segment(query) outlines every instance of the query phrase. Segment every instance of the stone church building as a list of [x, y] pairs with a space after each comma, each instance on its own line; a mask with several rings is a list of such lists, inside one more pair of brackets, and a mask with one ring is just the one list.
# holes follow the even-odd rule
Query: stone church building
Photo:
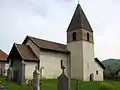
[[41, 39], [29, 36], [26, 37], [22, 44], [18, 44], [14, 43], [12, 48], [9, 54], [8, 59], [10, 66], [13, 70], [13, 80], [21, 82], [25, 79], [27, 79], [32, 78], [34, 69], [35, 71], [35, 69], [36, 64], [40, 69], [42, 66], [42, 78], [57, 78], [61, 73], [61, 64], [62, 62], [65, 67], [65, 71], [66, 75], [74, 79], [79, 79], [85, 81], [95, 80], [96, 81], [102, 81], [103, 79], [103, 72], [105, 68], [101, 62], [96, 58], [94, 58], [94, 46], [93, 31], [80, 5], [81, 4], [78, 4], [75, 11], [71, 21], [68, 27], [67, 32], [67, 43], [66, 45]]

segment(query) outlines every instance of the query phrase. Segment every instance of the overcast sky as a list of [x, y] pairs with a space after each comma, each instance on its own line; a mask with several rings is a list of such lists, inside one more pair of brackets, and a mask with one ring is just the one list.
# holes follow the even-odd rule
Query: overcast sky
[[[53, 41], [60, 43], [66, 44], [66, 31], [71, 19], [78, 2], [77, 0], [0, 0], [0, 48], [8, 54], [9, 54], [11, 48], [14, 42], [18, 43], [22, 43], [22, 42], [27, 35], [40, 38], [43, 39]], [[120, 7], [120, 0], [80, 0], [81, 7], [82, 7], [90, 23], [92, 28], [93, 28], [94, 34], [95, 57], [98, 57], [101, 61], [108, 58], [116, 58], [116, 59], [120, 58]]]

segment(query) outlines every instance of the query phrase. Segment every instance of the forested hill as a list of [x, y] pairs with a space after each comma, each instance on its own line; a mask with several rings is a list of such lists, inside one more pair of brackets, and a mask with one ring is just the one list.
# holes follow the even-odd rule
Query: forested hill
[[107, 59], [103, 61], [102, 62], [106, 68], [106, 71], [109, 72], [115, 72], [120, 69], [120, 59]]

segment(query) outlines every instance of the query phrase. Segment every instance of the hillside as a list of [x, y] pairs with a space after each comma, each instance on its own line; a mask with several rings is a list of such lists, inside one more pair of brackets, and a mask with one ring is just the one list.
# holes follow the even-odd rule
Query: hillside
[[120, 59], [107, 59], [103, 61], [102, 62], [106, 68], [107, 73], [108, 72], [112, 72], [115, 73], [116, 71], [120, 69]]

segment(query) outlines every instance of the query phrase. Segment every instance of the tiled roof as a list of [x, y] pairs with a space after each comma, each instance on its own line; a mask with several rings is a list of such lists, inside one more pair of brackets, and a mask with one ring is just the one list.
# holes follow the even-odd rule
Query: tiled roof
[[8, 56], [6, 53], [1, 50], [0, 51], [0, 61], [6, 61]]
[[23, 43], [24, 44], [27, 40], [28, 39], [29, 39], [40, 48], [45, 49], [57, 51], [62, 52], [70, 52], [67, 50], [67, 46], [63, 44], [58, 43], [45, 40], [33, 37], [29, 36], [27, 36]]
[[[29, 45], [18, 44], [14, 44], [8, 57], [9, 58], [20, 58], [24, 60], [34, 60], [32, 61], [36, 60], [39, 60], [37, 56], [36, 56], [32, 50]], [[19, 54], [19, 55], [18, 56], [18, 54]]]
[[71, 21], [67, 30], [68, 31], [72, 31], [76, 29], [84, 28], [90, 31], [92, 31], [92, 29], [89, 23], [89, 22], [86, 17], [80, 5], [81, 4], [78, 4], [75, 11]]
[[22, 58], [22, 59], [29, 60], [39, 60], [32, 50], [29, 45], [17, 44], [16, 45], [17, 49]]

